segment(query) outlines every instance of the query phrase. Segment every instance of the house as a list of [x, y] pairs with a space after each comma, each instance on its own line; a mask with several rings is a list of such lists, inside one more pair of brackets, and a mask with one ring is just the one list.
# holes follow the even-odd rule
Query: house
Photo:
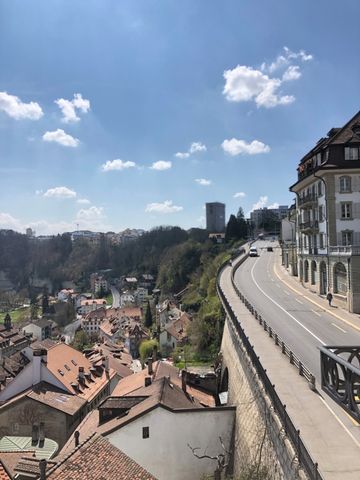
[[360, 111], [341, 128], [332, 128], [325, 137], [321, 138], [309, 152], [301, 159], [297, 168], [297, 181], [290, 187], [290, 191], [296, 193], [297, 223], [296, 227], [298, 270], [299, 282], [323, 296], [329, 291], [333, 293], [338, 303], [354, 313], [360, 313], [360, 284], [358, 276], [360, 268]]
[[163, 328], [167, 323], [177, 319], [181, 317], [182, 311], [173, 302], [168, 299], [165, 299], [161, 304], [157, 306], [157, 314], [159, 321], [160, 326]]
[[104, 358], [108, 358], [109, 363], [109, 367], [115, 371], [119, 379], [119, 380], [133, 374], [133, 359], [123, 344], [116, 344], [106, 340], [104, 343], [96, 343], [93, 348], [84, 352], [86, 356], [95, 367], [103, 362]]
[[[229, 452], [236, 409], [230, 406], [220, 407], [205, 406], [191, 393], [182, 377], [177, 377], [177, 383], [173, 382], [171, 375], [158, 376], [150, 369], [145, 376], [141, 372], [120, 381], [115, 392], [100, 404], [98, 410], [88, 414], [79, 427], [80, 438], [85, 438], [93, 432], [103, 436], [116, 448], [123, 452], [157, 478], [163, 480], [198, 480], [214, 473], [216, 466], [213, 461], [206, 459], [199, 461], [188, 446], [197, 447], [211, 456], [217, 455], [223, 451], [219, 441], [219, 436]], [[127, 386], [127, 393], [121, 393], [120, 385], [123, 381]], [[160, 452], [163, 461], [158, 461]], [[63, 454], [68, 453], [65, 446]], [[157, 364], [154, 368], [162, 368]]]
[[121, 293], [120, 298], [120, 305], [121, 307], [125, 307], [135, 303], [135, 298], [134, 294], [128, 291], [124, 291], [126, 292]]
[[139, 349], [141, 342], [150, 338], [146, 330], [138, 323], [127, 326], [125, 330], [125, 345], [134, 359], [139, 357]]
[[74, 290], [72, 289], [63, 289], [59, 291], [57, 296], [58, 300], [59, 301], [63, 302], [67, 302], [71, 300], [73, 295], [74, 295]]
[[110, 368], [106, 360], [94, 367], [90, 361], [80, 352], [63, 343], [59, 343], [47, 349], [33, 350], [31, 361], [22, 370], [0, 393], [0, 431], [7, 435], [31, 435], [32, 424], [44, 421], [45, 436], [56, 441], [61, 447], [88, 411], [97, 407], [102, 400], [112, 392], [118, 380], [115, 371]]
[[141, 287], [139, 286], [134, 293], [135, 299], [135, 301], [138, 306], [142, 306], [146, 300], [146, 299], [148, 296], [148, 289], [143, 287]]
[[85, 300], [81, 300], [79, 310], [78, 308], [78, 313], [82, 315], [85, 315], [92, 311], [96, 310], [105, 306], [106, 306], [107, 303], [105, 299], [83, 299]]
[[13, 326], [10, 315], [6, 314], [3, 324], [0, 324], [0, 357], [7, 357], [15, 353], [20, 351], [30, 345], [31, 341], [30, 337], [23, 335], [23, 333], [19, 331], [19, 329]]
[[179, 318], [165, 324], [164, 329], [161, 331], [159, 339], [160, 345], [161, 350], [172, 350], [176, 348], [184, 345], [187, 341], [188, 337], [187, 330], [191, 322], [191, 319], [187, 313], [183, 312]]
[[107, 309], [102, 306], [102, 307], [90, 312], [81, 318], [81, 327], [85, 332], [88, 336], [98, 335], [100, 330], [100, 326], [106, 316]]
[[147, 289], [151, 289], [154, 287], [155, 283], [155, 279], [153, 275], [149, 274], [142, 274], [140, 278], [138, 283], [139, 287], [142, 287]]
[[74, 299], [75, 303], [75, 308], [78, 310], [81, 306], [81, 302], [84, 300], [91, 300], [92, 298], [92, 294], [90, 293], [82, 293], [77, 295], [76, 295]]
[[53, 322], [45, 318], [40, 318], [42, 319], [35, 320], [23, 327], [23, 331], [24, 335], [28, 335], [39, 340], [43, 340], [52, 336], [52, 326]]
[[90, 280], [91, 290], [95, 295], [99, 293], [100, 292], [106, 292], [109, 290], [109, 286], [107, 281], [105, 277], [103, 275], [96, 273], [94, 273], [90, 275]]

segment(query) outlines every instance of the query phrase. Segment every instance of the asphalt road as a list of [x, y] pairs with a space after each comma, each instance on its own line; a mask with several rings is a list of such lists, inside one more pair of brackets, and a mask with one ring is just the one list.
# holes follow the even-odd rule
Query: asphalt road
[[[318, 347], [322, 345], [360, 345], [360, 333], [349, 325], [345, 324], [321, 308], [316, 306], [301, 295], [297, 294], [280, 281], [274, 271], [275, 257], [281, 254], [277, 242], [259, 241], [255, 245], [258, 249], [260, 256], [248, 258], [235, 274], [235, 282], [240, 290], [254, 306], [267, 322], [287, 344], [290, 348], [313, 373], [320, 383], [320, 355]], [[274, 252], [266, 252], [266, 246], [274, 246]]]
[[112, 306], [113, 308], [117, 308], [120, 307], [120, 294], [116, 287], [112, 286], [111, 289], [111, 291], [113, 299]]

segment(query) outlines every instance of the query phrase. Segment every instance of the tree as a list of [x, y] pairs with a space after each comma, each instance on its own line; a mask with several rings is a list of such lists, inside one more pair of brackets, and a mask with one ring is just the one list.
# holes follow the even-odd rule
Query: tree
[[151, 328], [152, 324], [153, 324], [153, 320], [152, 316], [150, 303], [148, 299], [147, 306], [145, 316], [145, 325], [147, 328]]
[[44, 292], [44, 293], [42, 297], [42, 315], [44, 315], [47, 313], [49, 313], [49, 302], [47, 290], [45, 287]]
[[240, 227], [238, 219], [232, 214], [229, 219], [226, 229], [225, 236], [225, 240], [228, 241], [240, 239]]
[[71, 346], [77, 350], [82, 352], [85, 348], [89, 346], [90, 340], [86, 333], [82, 330], [78, 330], [75, 334], [73, 342], [72, 341]]
[[141, 360], [143, 363], [152, 355], [154, 347], [160, 348], [159, 347], [158, 341], [154, 339], [151, 340], [145, 340], [140, 344], [139, 351]]

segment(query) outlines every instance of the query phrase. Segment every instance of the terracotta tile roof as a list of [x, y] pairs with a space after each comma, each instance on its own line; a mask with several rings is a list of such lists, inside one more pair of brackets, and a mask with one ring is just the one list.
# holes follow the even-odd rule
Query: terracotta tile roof
[[190, 317], [185, 313], [183, 313], [179, 319], [175, 320], [169, 324], [165, 325], [165, 330], [171, 335], [178, 341], [181, 341], [187, 338], [187, 329], [191, 321]]
[[1, 460], [0, 461], [0, 480], [11, 480], [11, 478], [8, 471], [7, 470]]
[[[25, 474], [26, 476], [30, 476], [33, 478], [39, 478], [40, 472], [40, 466], [39, 468], [40, 459], [35, 457], [29, 456], [23, 456], [19, 460], [15, 468], [15, 473], [21, 474]], [[52, 467], [57, 464], [51, 460], [47, 460], [46, 467], [47, 473]]]
[[34, 341], [30, 346], [32, 350], [43, 349], [48, 350], [57, 344], [58, 343], [54, 341], [49, 338], [45, 339], [40, 341], [41, 340], [38, 340]]
[[103, 479], [112, 480], [156, 480], [156, 478], [120, 450], [115, 447], [107, 440], [99, 435], [95, 435], [88, 439], [66, 456], [61, 459], [48, 473], [47, 480], [98, 480]]
[[104, 305], [106, 304], [106, 300], [104, 299], [84, 299], [83, 301], [82, 299], [80, 305], [82, 306], [97, 305]]
[[[90, 401], [93, 397], [97, 395], [99, 391], [105, 387], [109, 380], [114, 377], [115, 373], [113, 369], [109, 369], [109, 375], [107, 375], [104, 368], [99, 368], [96, 373], [90, 370], [93, 367], [91, 363], [82, 353], [63, 343], [59, 343], [47, 351], [47, 367], [51, 372], [64, 386], [69, 393], [74, 393], [80, 397]], [[79, 384], [79, 367], [83, 367], [85, 374], [85, 385]], [[75, 388], [73, 385], [79, 385]]]
[[85, 399], [78, 396], [69, 394], [45, 382], [41, 382], [41, 383], [35, 386], [27, 393], [27, 397], [56, 409], [60, 410], [69, 415], [73, 415], [83, 407], [87, 403]]
[[140, 319], [142, 315], [142, 309], [139, 307], [124, 307], [122, 308], [111, 308], [106, 311], [106, 317], [114, 317], [118, 318], [125, 317], [134, 318], [138, 318]]

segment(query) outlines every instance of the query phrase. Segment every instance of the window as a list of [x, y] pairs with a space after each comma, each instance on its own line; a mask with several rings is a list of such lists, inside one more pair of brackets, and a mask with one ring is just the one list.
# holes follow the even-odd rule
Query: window
[[341, 218], [344, 219], [351, 219], [352, 217], [352, 205], [349, 201], [349, 203], [344, 203], [341, 203]]
[[143, 427], [142, 430], [142, 438], [145, 439], [149, 438], [149, 427]]
[[321, 205], [320, 204], [318, 212], [319, 218], [318, 217], [319, 222], [322, 222], [324, 219], [323, 210], [323, 206]]
[[340, 193], [347, 193], [351, 192], [351, 177], [349, 176], [343, 176], [341, 177], [340, 178]]
[[324, 247], [324, 234], [320, 234], [319, 239], [319, 243], [320, 249], [323, 249]]
[[343, 231], [342, 234], [342, 244], [343, 246], [347, 246], [352, 245], [353, 241], [352, 239], [353, 237], [353, 232], [351, 231]]
[[321, 196], [322, 194], [322, 183], [323, 182], [319, 181], [317, 186], [318, 188], [318, 196]]
[[359, 160], [359, 147], [357, 146], [355, 147], [345, 147], [345, 160]]

